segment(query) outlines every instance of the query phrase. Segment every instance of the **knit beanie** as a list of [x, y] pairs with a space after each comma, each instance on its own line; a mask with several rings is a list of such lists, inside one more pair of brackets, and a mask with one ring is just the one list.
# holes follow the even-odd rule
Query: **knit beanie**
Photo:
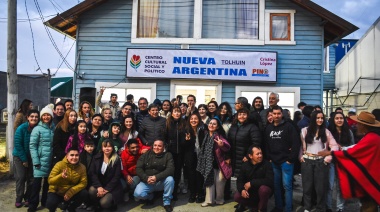
[[53, 104], [49, 104], [43, 108], [40, 112], [40, 118], [42, 118], [43, 114], [47, 114], [46, 113], [50, 115], [51, 115], [52, 119], [54, 117], [53, 110], [54, 106]]

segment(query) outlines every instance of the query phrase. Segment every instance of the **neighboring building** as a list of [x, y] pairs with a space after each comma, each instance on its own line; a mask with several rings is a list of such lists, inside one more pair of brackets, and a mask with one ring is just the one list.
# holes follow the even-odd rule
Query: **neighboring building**
[[55, 102], [57, 98], [60, 98], [63, 103], [66, 99], [70, 99], [72, 98], [73, 84], [73, 77], [56, 77], [51, 79], [51, 102]]
[[337, 97], [334, 101], [334, 105], [339, 105], [344, 107], [347, 112], [349, 108], [355, 108], [359, 111], [365, 110], [370, 111], [377, 108], [380, 108], [380, 95], [379, 97], [380, 88], [380, 17], [375, 22], [362, 37], [340, 61], [336, 66], [336, 79], [335, 86], [338, 90], [337, 93]]
[[[18, 108], [21, 103], [24, 99], [29, 99], [33, 101], [33, 104], [36, 108], [41, 109], [48, 104], [48, 78], [44, 76], [40, 75], [36, 75], [18, 74], [18, 101], [19, 105], [15, 107]], [[4, 91], [0, 93], [0, 110], [7, 107], [7, 72], [0, 72], [0, 90]]]
[[[80, 87], [94, 87], [98, 92], [101, 86], [108, 87], [107, 91], [120, 92], [119, 100], [124, 101], [122, 95], [133, 93], [136, 100], [140, 96], [146, 96], [151, 103], [156, 97], [162, 100], [174, 98], [178, 94], [186, 96], [191, 93], [196, 95], [198, 104], [207, 102], [213, 97], [219, 102], [228, 101], [231, 105], [238, 96], [246, 96], [251, 102], [255, 96], [262, 96], [267, 107], [268, 93], [272, 91], [280, 93], [280, 105], [293, 111], [299, 101], [303, 101], [309, 104], [322, 104], [324, 59], [324, 48], [358, 29], [355, 26], [309, 0], [290, 0], [286, 1], [264, 0], [238, 1], [204, 0], [184, 1], [108, 0], [87, 0], [44, 23], [58, 31], [76, 39], [77, 59], [77, 71], [79, 78], [74, 77], [74, 92], [77, 106]], [[104, 101], [109, 99], [109, 95], [103, 94]]]

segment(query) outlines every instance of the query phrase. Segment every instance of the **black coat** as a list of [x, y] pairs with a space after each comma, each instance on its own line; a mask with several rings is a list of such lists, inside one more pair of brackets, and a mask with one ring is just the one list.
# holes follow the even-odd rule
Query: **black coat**
[[64, 132], [61, 128], [62, 127], [57, 127], [54, 132], [53, 141], [53, 167], [54, 165], [54, 164], [62, 160], [65, 156], [65, 148], [66, 148], [69, 137], [74, 134], [74, 127], [71, 127], [69, 131], [68, 132]]
[[260, 186], [265, 185], [269, 187], [273, 190], [274, 184], [274, 175], [272, 166], [268, 161], [264, 160], [262, 162], [255, 165], [249, 160], [242, 165], [239, 175], [237, 179], [237, 189], [241, 194], [241, 191], [245, 189], [244, 188], [245, 183], [249, 182], [251, 183], [251, 187], [248, 192], [249, 192], [250, 196], [253, 195], [257, 196], [256, 195], [258, 194], [258, 190]]
[[[195, 136], [193, 133], [189, 132], [191, 136], [190, 135], [191, 139], [190, 140], [186, 140], [186, 129], [180, 129], [181, 122], [185, 122], [185, 120], [179, 119], [181, 120], [171, 122], [169, 127], [166, 133], [167, 137], [166, 139], [168, 146], [168, 150], [169, 152], [178, 154], [189, 151], [194, 152]], [[183, 128], [184, 128], [184, 124], [183, 123]]]
[[166, 119], [162, 117], [158, 116], [157, 118], [153, 118], [150, 116], [144, 118], [139, 129], [139, 137], [144, 145], [151, 146], [153, 145], [154, 141], [158, 139], [163, 140], [165, 139], [166, 135], [165, 130], [166, 132]]
[[101, 172], [101, 168], [104, 160], [104, 156], [102, 151], [93, 157], [92, 163], [90, 169], [89, 177], [91, 182], [91, 186], [96, 187], [94, 188], [102, 187], [111, 193], [116, 204], [122, 202], [123, 198], [123, 192], [122, 185], [120, 180], [121, 176], [121, 161], [119, 157], [117, 158], [112, 166], [109, 164], [104, 175]]
[[230, 154], [231, 156], [231, 160], [234, 176], [238, 176], [241, 166], [243, 162], [242, 159], [247, 156], [247, 151], [250, 146], [255, 143], [259, 146], [261, 145], [262, 141], [261, 133], [259, 129], [255, 124], [249, 123], [245, 123], [242, 125], [238, 126], [238, 124], [233, 124], [229, 130], [228, 139], [227, 139], [231, 146]]

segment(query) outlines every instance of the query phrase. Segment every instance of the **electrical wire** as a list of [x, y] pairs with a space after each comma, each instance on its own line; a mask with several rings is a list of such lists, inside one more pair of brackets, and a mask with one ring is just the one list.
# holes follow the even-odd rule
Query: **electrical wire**
[[116, 84], [112, 86], [108, 87], [105, 88], [111, 88], [115, 87], [121, 83], [122, 82], [126, 80], [125, 76], [123, 79]]
[[[72, 67], [66, 60], [61, 51], [60, 51], [49, 30], [45, 24], [43, 24], [43, 25], [48, 36], [53, 46], [56, 50], [59, 55], [62, 59], [63, 61], [70, 70], [74, 72], [74, 71]], [[43, 22], [45, 22], [41, 9], [37, 0], [34, 0], [35, 5], [42, 21]]]
[[[53, 75], [53, 76], [56, 75], [60, 68], [64, 62], [63, 59], [62, 61]], [[73, 47], [76, 42], [75, 40], [72, 45], [66, 55], [65, 58], [66, 59]]]
[[[44, 74], [41, 69], [36, 56], [35, 45], [34, 38], [34, 34], [32, 28], [31, 22], [29, 21], [29, 24], [32, 37], [32, 41], [33, 53], [35, 61], [38, 67], [39, 68], [35, 71], [40, 70], [41, 73]], [[25, 0], [25, 5], [26, 13], [29, 20], [29, 15], [29, 14], [27, 6], [27, 0]]]

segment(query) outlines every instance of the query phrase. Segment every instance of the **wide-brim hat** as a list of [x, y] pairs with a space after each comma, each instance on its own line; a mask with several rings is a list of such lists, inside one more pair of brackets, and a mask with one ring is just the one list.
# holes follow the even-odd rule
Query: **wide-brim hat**
[[355, 121], [368, 126], [376, 127], [380, 127], [380, 122], [376, 120], [376, 117], [371, 113], [366, 111], [362, 111], [358, 116], [351, 116], [350, 118]]

